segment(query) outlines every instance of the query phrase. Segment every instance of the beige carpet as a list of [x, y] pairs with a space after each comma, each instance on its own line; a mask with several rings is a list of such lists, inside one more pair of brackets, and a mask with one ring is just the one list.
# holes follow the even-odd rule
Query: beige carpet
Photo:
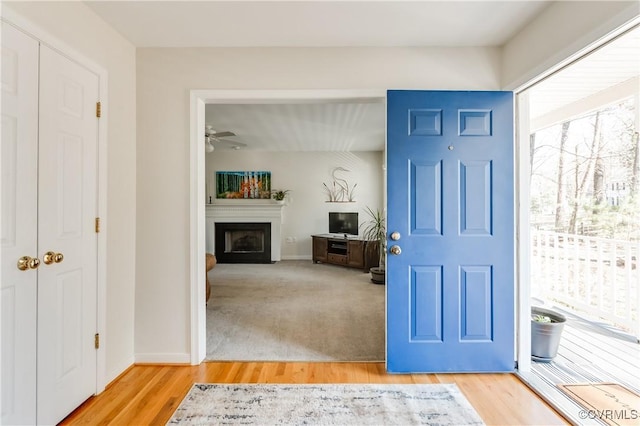
[[213, 288], [207, 309], [207, 360], [271, 361], [384, 361], [385, 335], [384, 318], [385, 286], [370, 283], [370, 275], [360, 270], [325, 264], [314, 264], [310, 261], [282, 261], [275, 264], [219, 264], [208, 273]]

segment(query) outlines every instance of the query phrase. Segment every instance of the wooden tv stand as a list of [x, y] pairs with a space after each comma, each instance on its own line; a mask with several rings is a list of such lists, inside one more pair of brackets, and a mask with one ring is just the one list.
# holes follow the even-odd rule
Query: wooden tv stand
[[369, 268], [377, 266], [379, 256], [377, 246], [379, 242], [359, 239], [355, 237], [350, 237], [338, 236], [331, 234], [321, 234], [319, 235], [312, 235], [313, 246], [312, 259], [314, 263], [325, 263], [363, 269], [364, 272], [368, 272]]

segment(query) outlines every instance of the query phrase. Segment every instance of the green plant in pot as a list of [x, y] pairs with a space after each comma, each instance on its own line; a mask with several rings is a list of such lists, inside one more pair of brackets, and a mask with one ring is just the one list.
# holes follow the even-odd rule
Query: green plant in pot
[[531, 308], [531, 356], [534, 361], [543, 362], [550, 362], [557, 354], [566, 317], [558, 312], [535, 306]]
[[277, 201], [283, 201], [286, 197], [290, 190], [272, 190], [271, 193], [272, 198]]
[[370, 241], [377, 241], [378, 244], [368, 244], [366, 249], [377, 248], [378, 252], [378, 266], [370, 268], [371, 278], [372, 282], [379, 284], [385, 284], [385, 267], [386, 245], [386, 227], [385, 218], [382, 212], [378, 209], [374, 210], [366, 206], [365, 211], [370, 218], [362, 224], [363, 228], [363, 238]]

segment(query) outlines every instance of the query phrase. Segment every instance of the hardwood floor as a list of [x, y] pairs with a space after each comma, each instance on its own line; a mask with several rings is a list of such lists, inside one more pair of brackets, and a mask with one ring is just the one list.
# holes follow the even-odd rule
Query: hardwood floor
[[386, 374], [383, 363], [358, 363], [254, 362], [206, 362], [196, 366], [160, 365], [141, 365], [133, 366], [107, 387], [105, 392], [88, 400], [63, 421], [64, 425], [86, 424], [95, 425], [128, 425], [165, 424], [194, 383], [428, 383], [456, 383], [460, 389], [487, 424], [549, 425], [569, 424], [513, 375], [509, 374], [428, 374], [396, 375]]

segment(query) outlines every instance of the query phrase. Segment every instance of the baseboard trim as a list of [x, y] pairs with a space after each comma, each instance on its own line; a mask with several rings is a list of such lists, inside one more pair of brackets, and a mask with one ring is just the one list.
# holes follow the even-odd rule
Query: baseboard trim
[[310, 260], [312, 259], [311, 255], [288, 255], [286, 256], [282, 256], [282, 259], [280, 260]]
[[129, 364], [125, 367], [111, 370], [107, 376], [107, 384], [105, 387], [105, 391], [111, 386], [118, 380], [124, 376], [128, 371], [132, 369], [135, 365], [133, 356], [128, 358]]
[[117, 379], [129, 369], [133, 366], [135, 361], [134, 356], [129, 356], [117, 363], [116, 367], [109, 369], [106, 376], [106, 380], [107, 386]]
[[189, 353], [140, 353], [135, 355], [135, 364], [186, 364], [191, 365], [191, 358]]

